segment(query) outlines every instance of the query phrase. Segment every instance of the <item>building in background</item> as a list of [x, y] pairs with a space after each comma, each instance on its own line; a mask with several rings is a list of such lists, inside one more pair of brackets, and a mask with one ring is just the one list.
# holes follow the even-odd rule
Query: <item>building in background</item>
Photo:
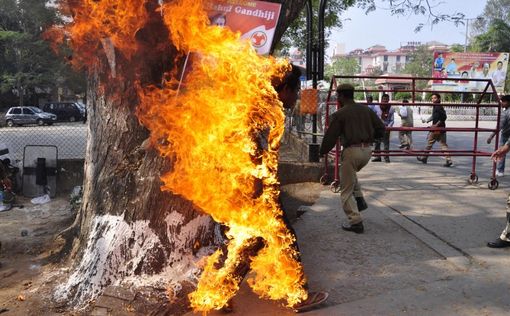
[[[410, 56], [415, 49], [423, 44], [420, 42], [406, 42], [408, 43], [403, 43], [399, 49], [392, 51], [388, 51], [384, 45], [375, 45], [365, 49], [356, 49], [345, 54], [341, 49], [336, 49], [339, 47], [345, 47], [345, 45], [337, 44], [333, 53], [331, 60], [342, 57], [353, 57], [357, 60], [361, 70], [362, 75], [400, 74], [404, 70], [405, 66], [410, 60]], [[449, 46], [436, 41], [424, 43], [431, 50], [431, 54], [435, 51], [441, 50], [448, 51]]]

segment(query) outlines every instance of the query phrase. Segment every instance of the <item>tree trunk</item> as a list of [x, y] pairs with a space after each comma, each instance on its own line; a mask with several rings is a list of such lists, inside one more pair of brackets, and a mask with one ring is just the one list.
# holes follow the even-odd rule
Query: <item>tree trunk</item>
[[[281, 3], [281, 10], [280, 19], [278, 23], [277, 29], [275, 31], [272, 49], [274, 49], [276, 43], [279, 43], [286, 30], [292, 21], [298, 18], [302, 11], [305, 6], [307, 0], [291, 0], [289, 1], [269, 1], [272, 2]], [[317, 19], [318, 18], [314, 17], [314, 22], [317, 23]]]
[[[88, 142], [86, 152], [83, 204], [75, 222], [74, 232], [79, 232], [71, 258], [78, 263], [68, 281], [57, 289], [56, 298], [80, 306], [97, 296], [108, 285], [130, 284], [180, 288], [180, 281], [191, 281], [196, 269], [194, 262], [199, 258], [195, 256], [198, 250], [213, 244], [213, 224], [209, 217], [197, 212], [192, 203], [170, 193], [161, 191], [160, 175], [170, 168], [170, 161], [159, 156], [155, 149], [148, 146], [149, 131], [140, 124], [134, 113], [138, 102], [135, 80], [139, 80], [144, 85], [159, 83], [163, 75], [172, 65], [164, 61], [173, 59], [168, 57], [176, 54], [175, 50], [163, 41], [168, 38], [162, 23], [157, 21], [139, 31], [140, 48], [133, 60], [126, 60], [118, 53], [113, 60], [105, 58], [105, 51], [98, 51], [99, 59], [94, 72], [89, 78], [88, 98]], [[144, 62], [133, 67], [133, 61]]]
[[[154, 11], [148, 24], [137, 33], [138, 47], [134, 56], [128, 60], [112, 47], [107, 38], [97, 52], [98, 59], [89, 76], [87, 101], [88, 115], [88, 140], [86, 154], [83, 203], [73, 226], [63, 235], [75, 238], [70, 258], [75, 262], [72, 274], [66, 282], [58, 287], [55, 296], [58, 301], [64, 301], [74, 306], [82, 306], [99, 295], [106, 286], [127, 284], [137, 286], [149, 286], [172, 289], [172, 294], [185, 298], [188, 290], [181, 290], [184, 282], [194, 282], [199, 271], [194, 263], [219, 243], [212, 220], [195, 209], [192, 203], [169, 192], [161, 192], [160, 176], [172, 166], [168, 158], [161, 158], [156, 151], [148, 145], [149, 131], [141, 125], [134, 113], [138, 103], [137, 86], [159, 85], [165, 72], [175, 67], [173, 62], [182, 67], [182, 60], [174, 58], [179, 54], [168, 42], [168, 33], [162, 22], [160, 14]], [[279, 25], [284, 29], [288, 25], [285, 21]]]

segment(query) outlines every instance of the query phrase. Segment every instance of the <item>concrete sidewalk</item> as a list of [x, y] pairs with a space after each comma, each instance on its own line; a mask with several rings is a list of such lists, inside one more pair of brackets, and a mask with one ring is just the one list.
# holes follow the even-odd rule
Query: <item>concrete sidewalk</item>
[[453, 168], [442, 168], [443, 158], [431, 158], [426, 166], [406, 156], [389, 164], [381, 163], [371, 163], [359, 174], [370, 208], [363, 213], [366, 231], [362, 236], [340, 230], [336, 219], [331, 219], [337, 227], [336, 242], [331, 244], [338, 262], [325, 263], [321, 260], [314, 262], [317, 252], [307, 232], [306, 221], [312, 222], [322, 211], [327, 212], [334, 208], [335, 217], [345, 218], [338, 205], [338, 194], [324, 192], [321, 198], [297, 226], [306, 267], [329, 264], [328, 269], [339, 269], [328, 277], [342, 275], [338, 282], [332, 282], [315, 268], [306, 270], [315, 287], [331, 291], [329, 307], [309, 313], [315, 315], [507, 315], [510, 308], [509, 292], [510, 284], [510, 252], [506, 249], [490, 249], [485, 246], [487, 241], [495, 239], [502, 230], [505, 220], [505, 204], [508, 186], [504, 178], [500, 179], [500, 189], [493, 191], [486, 188], [490, 173], [490, 163], [481, 161], [477, 168], [480, 178], [479, 185], [466, 184], [471, 166], [462, 164], [460, 159]]
[[[505, 205], [509, 179], [501, 177], [499, 189], [492, 191], [487, 188], [492, 166], [488, 158], [479, 158], [477, 169], [480, 181], [476, 186], [467, 183], [471, 168], [471, 158], [457, 158], [452, 168], [441, 167], [445, 159], [433, 156], [425, 166], [412, 157], [393, 157], [391, 163], [370, 163], [358, 174], [370, 208], [363, 212], [365, 233], [360, 235], [342, 230], [340, 225], [345, 216], [340, 206], [339, 193], [334, 193], [326, 186], [315, 204], [294, 223], [305, 269], [311, 290], [327, 290], [331, 295], [322, 308], [304, 314], [307, 315], [507, 315], [510, 308], [510, 249], [491, 249], [486, 247], [486, 242], [499, 236], [505, 221]], [[292, 315], [293, 313], [274, 302], [258, 299], [244, 283], [241, 290], [234, 300], [235, 315]]]

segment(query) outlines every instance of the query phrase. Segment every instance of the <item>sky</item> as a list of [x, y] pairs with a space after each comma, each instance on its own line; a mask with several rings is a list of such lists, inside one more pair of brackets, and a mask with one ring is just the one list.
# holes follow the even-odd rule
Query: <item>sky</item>
[[[446, 44], [465, 44], [466, 25], [455, 26], [452, 22], [441, 22], [431, 27], [428, 15], [397, 16], [392, 16], [388, 8], [388, 1], [376, 0], [377, 9], [366, 15], [364, 10], [354, 7], [349, 9], [342, 14], [343, 29], [334, 29], [329, 39], [330, 46], [326, 49], [326, 56], [331, 56], [336, 43], [345, 43], [345, 54], [357, 48], [365, 49], [377, 44], [384, 45], [389, 50], [395, 50], [407, 42], [416, 41], [423, 43], [434, 40]], [[429, 0], [434, 6], [435, 13], [452, 14], [458, 12], [464, 13], [466, 18], [475, 18], [481, 14], [488, 0]], [[419, 33], [413, 31], [420, 22], [426, 24]]]

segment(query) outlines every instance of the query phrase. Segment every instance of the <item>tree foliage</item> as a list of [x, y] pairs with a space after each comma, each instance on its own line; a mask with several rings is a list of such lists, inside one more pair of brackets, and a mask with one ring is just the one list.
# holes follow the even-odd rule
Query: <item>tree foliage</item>
[[[464, 24], [465, 14], [458, 12], [438, 12], [439, 6], [443, 2], [440, 0], [330, 0], [326, 2], [325, 22], [325, 47], [328, 47], [328, 38], [334, 28], [342, 28], [344, 20], [349, 19], [347, 15], [343, 20], [342, 16], [349, 7], [356, 6], [363, 9], [367, 15], [382, 5], [389, 11], [391, 15], [414, 16], [428, 16], [428, 24], [434, 25], [443, 22], [448, 22], [456, 24], [454, 25]], [[299, 13], [296, 19], [289, 19], [291, 23], [281, 38], [277, 36], [275, 38], [278, 43], [276, 49], [279, 54], [286, 55], [291, 47], [296, 47], [303, 51], [305, 50], [307, 38], [306, 20], [307, 14], [304, 0], [291, 1], [289, 7], [294, 6], [294, 12], [297, 9]], [[318, 44], [318, 17], [320, 0], [312, 0], [313, 21], [312, 26], [314, 36], [312, 38], [313, 44]], [[418, 23], [415, 28], [416, 32], [420, 31], [425, 25], [424, 23]], [[494, 0], [497, 1], [510, 1], [510, 0]]]
[[[302, 50], [306, 49], [307, 39], [307, 11], [305, 6], [299, 15], [289, 26], [277, 47], [280, 54], [287, 54], [290, 47], [297, 47]], [[357, 0], [331, 0], [327, 2], [324, 18], [325, 32], [325, 39], [330, 35], [333, 28], [342, 28], [342, 23], [341, 14], [348, 8], [354, 4]], [[314, 36], [312, 40], [317, 44], [318, 32], [318, 20], [320, 0], [312, 0], [312, 28]], [[365, 0], [361, 0], [361, 2], [368, 2]]]
[[334, 59], [332, 63], [325, 66], [325, 76], [326, 80], [330, 80], [332, 76], [337, 75], [354, 75], [360, 73], [360, 66], [356, 58], [352, 57], [339, 57]]
[[34, 0], [0, 0], [0, 93], [12, 90], [19, 94], [20, 104], [24, 103], [24, 94], [33, 95], [39, 91], [56, 89], [58, 83], [61, 86], [73, 87], [78, 92], [85, 90], [84, 77], [76, 74], [58, 58], [56, 58], [48, 43], [41, 38], [46, 28], [59, 22], [59, 18], [55, 9], [46, 5], [46, 1]]
[[[494, 19], [489, 26], [486, 32], [476, 36], [473, 42], [472, 46], [472, 50], [479, 52], [506, 52], [510, 51], [510, 25], [504, 21], [498, 19]], [[505, 85], [505, 91], [510, 91], [510, 82], [508, 79], [508, 71], [507, 74], [507, 79]]]
[[500, 52], [506, 52], [510, 50], [510, 25], [502, 20], [496, 19], [491, 22], [486, 32], [475, 37], [473, 44], [473, 49], [477, 51]]
[[[461, 12], [446, 13], [437, 11], [438, 7], [443, 1], [435, 0], [380, 0], [383, 2], [389, 4], [389, 9], [392, 15], [403, 15], [407, 16], [416, 15], [427, 15], [429, 18], [429, 24], [434, 25], [444, 22], [453, 22], [455, 25], [464, 24], [465, 14]], [[415, 32], [419, 32], [425, 25], [425, 23], [419, 23], [415, 28]]]
[[464, 52], [464, 47], [465, 49], [464, 45], [458, 44], [454, 44], [450, 46], [450, 51], [453, 52], [459, 53], [460, 52]]
[[488, 0], [484, 9], [483, 13], [473, 23], [473, 28], [475, 32], [479, 35], [484, 33], [488, 31], [488, 30], [495, 20], [500, 20], [504, 21], [509, 19], [510, 15], [510, 0]]
[[[403, 73], [412, 75], [416, 77], [431, 77], [431, 68], [433, 64], [433, 55], [426, 45], [420, 45], [409, 57], [409, 62], [405, 66], [404, 70], [401, 72]], [[420, 81], [417, 83], [420, 85], [426, 85], [426, 82]]]

